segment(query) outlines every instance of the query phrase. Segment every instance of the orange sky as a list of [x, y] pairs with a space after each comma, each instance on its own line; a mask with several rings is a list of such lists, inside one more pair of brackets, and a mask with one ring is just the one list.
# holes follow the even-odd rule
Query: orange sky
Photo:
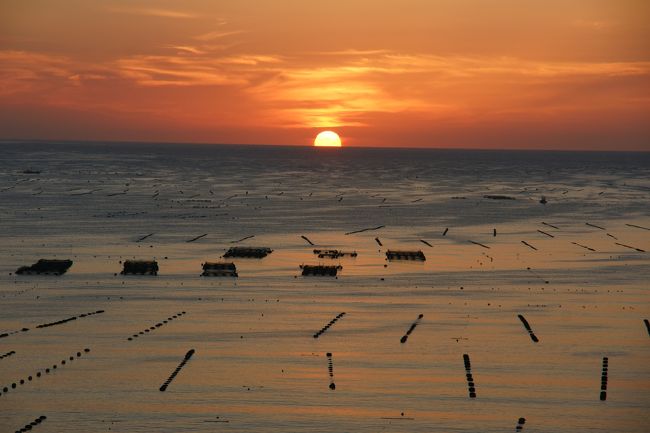
[[182, 1], [0, 0], [0, 139], [20, 138], [274, 144], [309, 144], [321, 129], [335, 129], [347, 146], [374, 146], [650, 150], [650, 2], [643, 0], [327, 0], [186, 0]]

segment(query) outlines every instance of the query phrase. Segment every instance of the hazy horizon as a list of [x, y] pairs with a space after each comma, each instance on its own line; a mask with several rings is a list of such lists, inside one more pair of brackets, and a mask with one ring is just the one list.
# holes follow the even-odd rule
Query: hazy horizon
[[[82, 145], [114, 145], [121, 146], [136, 145], [158, 146], [213, 146], [236, 147], [242, 146], [249, 148], [257, 147], [262, 148], [314, 148], [313, 144], [294, 144], [246, 143], [191, 142], [159, 141], [102, 140], [46, 139], [20, 138], [5, 138], [0, 140], [0, 145], [16, 144], [69, 145], [77, 144]], [[405, 146], [390, 145], [380, 146], [362, 146], [346, 145], [336, 149], [318, 149], [322, 151], [340, 152], [346, 149], [388, 150], [392, 149], [399, 150], [461, 151], [510, 152], [542, 152], [591, 153], [650, 153], [650, 148], [632, 149], [577, 149], [555, 148], [523, 148], [517, 147], [509, 148], [459, 147]]]

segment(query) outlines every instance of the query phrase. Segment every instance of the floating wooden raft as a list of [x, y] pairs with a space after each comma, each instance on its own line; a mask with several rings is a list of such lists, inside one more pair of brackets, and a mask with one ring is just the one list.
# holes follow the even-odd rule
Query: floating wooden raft
[[41, 259], [31, 266], [23, 266], [16, 270], [15, 274], [24, 275], [22, 274], [31, 275], [39, 274], [42, 275], [62, 275], [72, 266], [73, 262], [72, 260], [55, 260]]
[[230, 257], [253, 258], [264, 258], [274, 250], [266, 247], [231, 247], [224, 255], [223, 257]]
[[421, 250], [415, 251], [407, 251], [389, 250], [385, 253], [388, 260], [408, 260], [425, 261], [426, 257]]
[[352, 257], [357, 257], [357, 251], [351, 252], [345, 252], [338, 250], [326, 250], [314, 249], [313, 252], [315, 254], [320, 258], [330, 258], [334, 259], [347, 256]]
[[336, 276], [338, 271], [342, 269], [342, 266], [338, 265], [338, 266], [311, 265], [301, 265], [302, 273], [303, 276]]
[[120, 273], [123, 275], [156, 275], [159, 269], [157, 261], [155, 261], [126, 260], [123, 265], [123, 271]]
[[200, 276], [215, 277], [239, 277], [234, 263], [214, 262], [207, 262], [203, 264], [203, 272]]

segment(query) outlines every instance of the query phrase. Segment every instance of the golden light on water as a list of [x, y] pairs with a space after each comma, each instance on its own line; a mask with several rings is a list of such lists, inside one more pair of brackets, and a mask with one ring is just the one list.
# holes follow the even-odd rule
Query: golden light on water
[[317, 136], [314, 141], [314, 146], [319, 147], [342, 147], [342, 143], [340, 138], [338, 134], [332, 131], [321, 131]]

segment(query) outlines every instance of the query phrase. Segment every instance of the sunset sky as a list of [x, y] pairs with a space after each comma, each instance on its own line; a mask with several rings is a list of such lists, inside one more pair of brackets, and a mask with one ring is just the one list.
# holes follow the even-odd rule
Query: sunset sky
[[320, 130], [330, 129], [340, 133], [345, 146], [440, 147], [650, 150], [650, 2], [643, 0], [383, 0], [250, 0], [118, 1], [64, 0], [50, 1], [0, 0], [0, 138], [149, 141], [309, 145]]

